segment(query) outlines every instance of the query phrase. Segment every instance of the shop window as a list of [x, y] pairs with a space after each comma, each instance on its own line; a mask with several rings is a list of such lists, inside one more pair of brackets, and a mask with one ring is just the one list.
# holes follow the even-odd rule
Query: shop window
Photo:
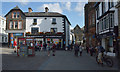
[[4, 42], [4, 37], [2, 35], [2, 42]]
[[39, 28], [31, 28], [31, 33], [33, 34], [37, 34], [39, 32]]
[[57, 33], [57, 28], [51, 28], [51, 32], [53, 33]]
[[52, 20], [52, 24], [56, 24], [56, 18], [53, 18]]
[[5, 42], [7, 42], [7, 37], [5, 37]]

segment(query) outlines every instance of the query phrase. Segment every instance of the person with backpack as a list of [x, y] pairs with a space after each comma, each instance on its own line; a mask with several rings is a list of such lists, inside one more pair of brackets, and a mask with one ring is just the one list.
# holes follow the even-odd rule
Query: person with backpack
[[99, 63], [103, 64], [102, 60], [103, 54], [105, 51], [105, 49], [100, 45], [102, 44], [98, 43], [98, 47], [97, 45], [96, 49], [98, 53], [98, 59]]

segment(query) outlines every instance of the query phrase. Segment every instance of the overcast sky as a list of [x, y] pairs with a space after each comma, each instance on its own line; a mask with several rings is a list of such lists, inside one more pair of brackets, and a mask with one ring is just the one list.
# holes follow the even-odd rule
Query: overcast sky
[[71, 24], [72, 28], [76, 26], [77, 23], [80, 27], [83, 27], [84, 25], [84, 4], [85, 6], [86, 2], [2, 2], [2, 14], [4, 15], [8, 13], [12, 8], [16, 7], [16, 5], [19, 6], [20, 9], [24, 12], [28, 12], [28, 7], [31, 7], [33, 10], [33, 12], [44, 12], [44, 8], [47, 7], [49, 8], [49, 12], [58, 12], [67, 16], [72, 25]]

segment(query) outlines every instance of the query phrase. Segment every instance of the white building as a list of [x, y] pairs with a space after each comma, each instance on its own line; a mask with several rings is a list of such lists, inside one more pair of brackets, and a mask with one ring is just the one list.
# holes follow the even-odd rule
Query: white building
[[8, 36], [6, 32], [5, 33], [6, 25], [6, 19], [1, 16], [0, 17], [0, 44], [7, 43], [8, 43]]
[[[32, 37], [36, 38], [35, 40], [40, 42], [43, 43], [53, 42], [57, 44], [61, 44], [60, 45], [61, 48], [65, 48], [65, 46], [68, 46], [70, 39], [70, 25], [71, 25], [67, 17], [66, 16], [56, 12], [49, 12], [49, 10], [46, 6], [45, 11], [46, 12], [33, 12], [31, 8], [27, 9], [29, 10], [28, 12], [24, 12], [20, 9], [19, 8], [17, 5], [16, 7], [12, 9], [5, 15], [7, 19], [8, 23], [7, 21], [7, 28], [6, 32], [9, 33], [9, 42], [13, 41], [15, 37], [16, 37], [16, 38], [21, 36], [24, 37]], [[15, 19], [17, 18], [17, 22], [14, 21], [16, 21]], [[9, 46], [11, 44], [10, 42]], [[12, 36], [12, 41], [11, 39]]]
[[[96, 2], [95, 6], [96, 8], [96, 31], [97, 37], [101, 43], [102, 45], [106, 50], [107, 51], [114, 52], [115, 50], [114, 46], [115, 47], [114, 41], [115, 37], [115, 33], [114, 32], [116, 28], [117, 30], [118, 24], [118, 10], [115, 8], [116, 2]], [[107, 1], [109, 0], [104, 0]]]

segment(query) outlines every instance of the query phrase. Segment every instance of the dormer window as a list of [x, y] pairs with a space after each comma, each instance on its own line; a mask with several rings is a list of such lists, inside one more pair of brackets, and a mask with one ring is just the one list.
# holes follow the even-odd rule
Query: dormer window
[[56, 24], [56, 18], [53, 18], [52, 20], [52, 24]]
[[33, 19], [33, 25], [37, 25], [37, 19]]
[[13, 12], [12, 18], [19, 18], [20, 16], [20, 12]]
[[13, 12], [13, 18], [16, 18], [16, 12]]

